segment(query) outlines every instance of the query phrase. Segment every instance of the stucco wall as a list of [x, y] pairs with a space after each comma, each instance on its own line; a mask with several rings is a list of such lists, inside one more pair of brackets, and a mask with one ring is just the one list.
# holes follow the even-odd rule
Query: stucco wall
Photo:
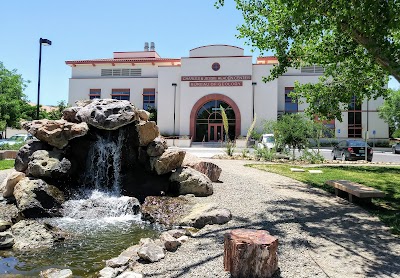
[[262, 81], [263, 77], [268, 77], [272, 68], [272, 65], [253, 65], [253, 78], [252, 82], [258, 83], [254, 87], [254, 99], [255, 113], [257, 116], [257, 121], [256, 125], [257, 129], [261, 129], [263, 124], [263, 120], [277, 120], [278, 106], [278, 80], [276, 79], [272, 81], [266, 83]]
[[175, 88], [171, 83], [177, 83], [176, 92], [176, 100], [175, 104], [176, 109], [175, 134], [182, 134], [180, 131], [179, 122], [180, 112], [179, 114], [180, 92], [180, 77], [181, 67], [159, 67], [158, 89], [159, 88], [157, 97], [158, 99], [157, 122], [160, 129], [160, 134], [165, 134], [172, 135], [174, 132], [173, 128], [174, 126], [173, 113], [174, 115], [174, 92]]
[[[181, 81], [179, 111], [180, 109], [180, 131], [182, 135], [190, 134], [190, 114], [195, 103], [201, 98], [210, 94], [220, 94], [225, 95], [234, 101], [239, 108], [241, 115], [241, 129], [240, 134], [245, 135], [252, 121], [252, 101], [251, 97], [252, 87], [252, 80], [243, 80], [243, 86], [229, 87], [190, 87], [190, 82], [186, 81]], [[215, 76], [248, 75], [252, 75], [252, 61], [251, 57], [228, 58], [229, 57], [213, 57], [209, 58], [188, 58], [182, 59], [181, 66], [182, 76]], [[221, 66], [219, 71], [212, 70], [211, 65], [217, 61]]]
[[101, 89], [101, 98], [111, 98], [112, 89], [123, 88], [130, 88], [130, 100], [135, 106], [139, 108], [143, 108], [143, 88], [155, 88], [157, 93], [158, 87], [157, 78], [111, 78], [93, 79], [89, 78], [83, 79], [75, 79], [71, 78], [69, 81], [69, 93], [68, 104], [74, 105], [75, 101], [85, 99], [89, 99], [89, 95], [90, 89]]

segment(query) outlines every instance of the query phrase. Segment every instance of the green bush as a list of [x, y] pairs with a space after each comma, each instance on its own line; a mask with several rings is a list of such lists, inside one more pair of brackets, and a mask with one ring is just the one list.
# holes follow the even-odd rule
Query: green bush
[[275, 159], [276, 157], [276, 153], [275, 149], [261, 148], [255, 147], [254, 150], [255, 148], [254, 154], [256, 158], [260, 160], [271, 161]]
[[228, 156], [233, 156], [234, 151], [235, 147], [235, 145], [232, 141], [228, 141], [227, 143], [226, 141], [225, 150], [225, 151]]
[[0, 150], [19, 150], [24, 144], [25, 146], [25, 142], [20, 142], [22, 143], [17, 143], [12, 145], [6, 144], [8, 143], [1, 145], [0, 146]]
[[321, 154], [314, 150], [308, 151], [310, 150], [306, 149], [304, 150], [303, 150], [302, 154], [299, 158], [299, 160], [307, 162], [311, 164], [314, 164], [321, 163], [325, 160], [323, 156]]
[[394, 131], [392, 135], [393, 138], [400, 138], [400, 129], [398, 129]]

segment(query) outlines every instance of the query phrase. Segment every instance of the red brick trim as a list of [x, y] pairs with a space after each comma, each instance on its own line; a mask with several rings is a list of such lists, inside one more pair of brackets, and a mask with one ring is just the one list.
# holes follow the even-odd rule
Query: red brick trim
[[239, 108], [233, 100], [227, 96], [220, 94], [209, 94], [199, 99], [194, 105], [191, 111], [190, 118], [190, 135], [192, 138], [196, 138], [196, 133], [195, 135], [196, 130], [195, 128], [196, 120], [196, 116], [199, 109], [206, 103], [213, 100], [219, 100], [224, 102], [231, 106], [235, 114], [235, 138], [239, 136], [240, 136], [241, 130], [241, 116]]

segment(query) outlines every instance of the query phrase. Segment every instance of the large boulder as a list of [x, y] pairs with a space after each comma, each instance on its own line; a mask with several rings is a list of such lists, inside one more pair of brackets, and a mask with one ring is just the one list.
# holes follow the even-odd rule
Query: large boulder
[[34, 140], [27, 141], [29, 142], [22, 147], [21, 147], [17, 154], [16, 158], [15, 159], [15, 164], [14, 166], [17, 171], [21, 172], [25, 172], [28, 167], [28, 164], [30, 160], [30, 157], [35, 151], [40, 150], [51, 150], [53, 147], [46, 143], [36, 139], [32, 139]]
[[185, 155], [185, 151], [181, 150], [173, 150], [167, 149], [161, 156], [157, 157], [151, 157], [150, 159], [150, 163], [151, 169], [159, 175], [165, 174], [171, 172], [171, 171], [180, 167], [183, 161]]
[[71, 162], [63, 156], [62, 152], [58, 150], [53, 151], [39, 150], [32, 154], [31, 160], [28, 164], [28, 174], [34, 177], [39, 178], [60, 178], [68, 176], [70, 174], [71, 166]]
[[175, 197], [177, 198], [166, 196], [147, 196], [144, 201], [141, 208], [142, 219], [143, 219], [152, 223], [156, 222], [166, 226], [173, 226], [179, 224], [179, 220], [185, 215], [189, 212], [187, 211], [190, 206], [189, 202], [186, 198], [182, 197]]
[[155, 122], [151, 121], [149, 122], [141, 122], [136, 125], [137, 130], [139, 138], [139, 142], [140, 146], [146, 146], [150, 143], [157, 137], [160, 135], [158, 127]]
[[137, 110], [130, 102], [125, 100], [105, 99], [96, 99], [85, 105], [80, 108], [75, 117], [77, 121], [81, 122], [85, 122], [90, 125], [100, 129], [109, 130], [115, 130], [123, 126], [138, 120], [138, 117], [136, 112]]
[[25, 178], [25, 174], [21, 172], [15, 171], [13, 172], [11, 172], [3, 182], [4, 186], [3, 185], [0, 187], [4, 188], [3, 194], [3, 197], [8, 198], [12, 196], [13, 194], [15, 185], [22, 179]]
[[64, 197], [62, 192], [54, 186], [46, 183], [46, 182], [40, 179], [24, 178], [15, 186], [14, 191], [14, 196], [16, 200], [17, 206], [19, 210], [24, 216], [28, 218], [47, 217], [59, 215], [59, 209], [64, 201]]
[[158, 137], [148, 144], [147, 148], [147, 152], [148, 156], [153, 157], [161, 156], [168, 148], [167, 143], [165, 139], [161, 137]]
[[185, 157], [182, 164], [182, 167], [190, 167], [206, 175], [210, 180], [214, 182], [218, 181], [219, 178], [222, 171], [222, 169], [214, 163], [210, 162], [203, 161], [198, 157], [192, 154], [188, 153], [186, 153]]
[[33, 220], [22, 220], [17, 223], [10, 228], [14, 237], [15, 242], [13, 248], [20, 250], [25, 250], [49, 247], [53, 246], [55, 239], [51, 231], [45, 224], [37, 222]]
[[88, 131], [88, 125], [85, 123], [72, 123], [65, 120], [50, 120], [44, 119], [42, 120], [37, 120], [29, 122], [24, 122], [22, 125], [24, 129], [40, 140], [46, 142], [52, 146], [62, 149], [68, 145], [68, 141], [72, 139], [77, 137], [84, 136]]
[[0, 202], [0, 219], [7, 222], [11, 222], [14, 223], [18, 221], [21, 217], [19, 214], [19, 213], [18, 209], [16, 205], [12, 203], [8, 203], [4, 201], [5, 202]]
[[208, 196], [213, 194], [213, 186], [211, 180], [205, 175], [191, 168], [185, 168], [179, 168], [170, 176], [171, 188], [172, 193], [175, 193], [183, 195], [188, 194], [193, 194], [196, 196]]
[[200, 229], [209, 224], [222, 224], [226, 223], [231, 220], [232, 216], [230, 211], [227, 209], [219, 208], [216, 204], [209, 203], [205, 204], [198, 204], [194, 205], [190, 213], [182, 219], [180, 224], [184, 226], [191, 226]]

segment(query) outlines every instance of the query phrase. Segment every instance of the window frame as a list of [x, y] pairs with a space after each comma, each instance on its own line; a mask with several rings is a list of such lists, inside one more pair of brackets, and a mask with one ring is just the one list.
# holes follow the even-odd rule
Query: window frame
[[[142, 99], [142, 106], [144, 110], [148, 110], [150, 106], [151, 107], [155, 108], [156, 106], [156, 92], [155, 88], [143, 88]], [[145, 98], [149, 98], [147, 99], [145, 101]]]
[[101, 96], [101, 89], [90, 89], [89, 92], [89, 99], [95, 99], [99, 98], [100, 100]]
[[128, 88], [114, 88], [116, 89], [112, 89], [111, 96], [112, 99], [122, 100], [126, 100], [130, 101], [130, 89]]
[[[294, 87], [285, 87], [284, 90], [285, 96], [284, 94], [285, 100], [284, 113], [298, 113], [299, 111], [298, 102], [297, 98], [295, 102], [294, 103], [292, 97], [288, 96], [290, 93], [294, 91]], [[295, 109], [286, 109], [289, 108], [289, 104], [294, 106], [297, 108]]]

